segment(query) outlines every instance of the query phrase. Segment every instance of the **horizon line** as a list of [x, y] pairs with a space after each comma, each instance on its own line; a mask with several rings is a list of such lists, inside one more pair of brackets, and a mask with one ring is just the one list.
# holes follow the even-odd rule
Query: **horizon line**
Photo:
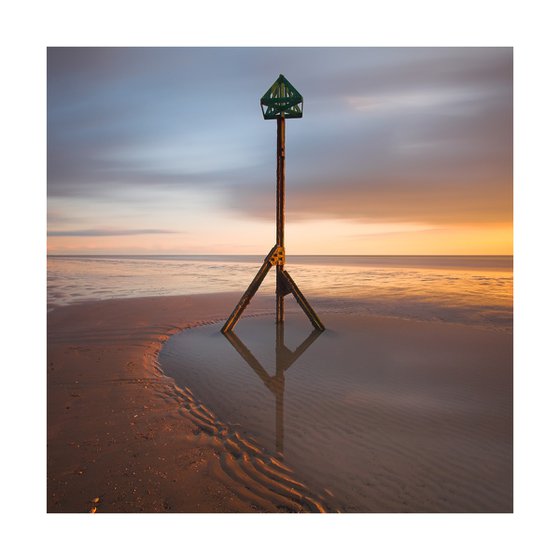
[[[51, 254], [47, 253], [47, 257], [107, 257], [130, 256], [144, 257], [151, 256], [158, 256], [162, 257], [167, 256], [229, 256], [240, 257], [238, 256], [262, 257], [261, 253], [257, 254], [239, 253], [61, 253]], [[513, 257], [515, 254], [324, 254], [290, 254], [290, 256], [305, 257]]]

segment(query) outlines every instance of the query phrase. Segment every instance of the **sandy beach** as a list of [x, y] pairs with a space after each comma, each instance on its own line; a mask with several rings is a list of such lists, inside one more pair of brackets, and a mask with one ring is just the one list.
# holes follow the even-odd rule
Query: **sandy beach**
[[[186, 328], [206, 325], [224, 320], [239, 294], [221, 294], [120, 299], [85, 303], [56, 308], [48, 314], [48, 366], [47, 387], [48, 409], [48, 512], [270, 512], [337, 511], [336, 500], [330, 501], [328, 495], [318, 493], [298, 477], [298, 473], [233, 430], [187, 390], [162, 372], [157, 361], [158, 352], [168, 338]], [[512, 335], [507, 333], [487, 333], [481, 329], [401, 320], [376, 318], [376, 328], [384, 328], [396, 342], [404, 329], [413, 334], [419, 346], [445, 331], [448, 342], [468, 352], [490, 336], [489, 347], [498, 343], [508, 350]], [[511, 511], [511, 469], [505, 473], [490, 472], [485, 494], [474, 501], [477, 511]], [[485, 421], [483, 429], [489, 440], [505, 446], [505, 457], [511, 456], [511, 423], [504, 419]], [[495, 378], [476, 375], [473, 381], [478, 391], [494, 394], [501, 388]], [[252, 303], [248, 316], [271, 313], [271, 299], [261, 296]], [[491, 365], [501, 358], [489, 351], [485, 358]], [[502, 371], [511, 372], [511, 363], [493, 364]], [[498, 498], [493, 494], [492, 481], [500, 483]], [[398, 473], [392, 473], [391, 484], [398, 486]], [[474, 453], [473, 462], [481, 459]]]
[[[194, 436], [198, 426], [187, 408], [194, 408], [187, 395], [180, 392], [173, 382], [158, 371], [155, 358], [164, 340], [181, 329], [222, 318], [225, 310], [235, 302], [235, 295], [223, 295], [110, 300], [58, 308], [48, 314], [48, 367], [47, 388], [48, 492], [47, 507], [49, 512], [129, 512], [229, 512], [282, 511], [283, 503], [247, 497], [225, 477], [218, 476], [220, 447], [218, 439], [202, 441]], [[260, 309], [257, 300], [253, 308]]]

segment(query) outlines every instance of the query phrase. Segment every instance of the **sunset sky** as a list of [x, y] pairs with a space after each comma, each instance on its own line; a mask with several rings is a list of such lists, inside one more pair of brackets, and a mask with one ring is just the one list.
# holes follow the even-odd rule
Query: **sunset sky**
[[262, 118], [258, 100], [282, 72], [304, 96], [304, 118], [286, 121], [287, 253], [295, 254], [512, 254], [512, 179], [513, 50], [502, 48], [48, 48], [48, 248], [50, 254], [128, 253], [167, 254], [266, 254], [274, 242], [276, 124]]

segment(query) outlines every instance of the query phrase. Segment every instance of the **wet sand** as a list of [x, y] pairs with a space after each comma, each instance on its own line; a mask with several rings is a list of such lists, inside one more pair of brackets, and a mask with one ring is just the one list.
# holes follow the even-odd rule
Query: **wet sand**
[[221, 419], [292, 467], [297, 477], [325, 503], [343, 512], [504, 512], [512, 511], [512, 337], [506, 333], [456, 325], [323, 311], [320, 316], [329, 329], [320, 335], [301, 313], [288, 313], [285, 324], [279, 328], [267, 317], [246, 318], [226, 340], [215, 324], [184, 331], [170, 338], [160, 352], [159, 361], [165, 373], [173, 377], [181, 387], [185, 385]]
[[[227, 410], [236, 410], [232, 392], [224, 393], [224, 408], [216, 415], [220, 399], [215, 388], [205, 401], [199, 392], [163, 374], [156, 358], [165, 340], [187, 327], [218, 330], [213, 321], [222, 321], [237, 300], [238, 293], [206, 296], [179, 296], [114, 300], [58, 308], [48, 314], [48, 512], [235, 512], [342, 511], [511, 511], [511, 374], [511, 334], [434, 323], [377, 318], [350, 318], [341, 314], [329, 317], [327, 337], [342, 331], [357, 319], [378, 349], [397, 348], [405, 336], [408, 350], [400, 360], [406, 374], [388, 371], [395, 366], [385, 362], [374, 412], [379, 429], [371, 435], [377, 446], [379, 469], [371, 473], [378, 501], [369, 507], [357, 499], [354, 506], [324, 491], [323, 474], [329, 470], [341, 473], [335, 485], [359, 486], [345, 476], [351, 465], [337, 449], [356, 429], [333, 431], [328, 442], [327, 468], [309, 477], [296, 458], [274, 452], [229, 418]], [[424, 359], [420, 374], [423, 399], [417, 400], [412, 387], [401, 401], [382, 399], [388, 377], [402, 387], [411, 382], [409, 360], [416, 355]], [[288, 449], [308, 448], [304, 442], [320, 433], [303, 425], [304, 418], [287, 421], [284, 432]], [[455, 380], [472, 390], [466, 398], [446, 401], [460, 406], [442, 411], [426, 398], [433, 389], [453, 395]], [[449, 464], [472, 481], [483, 472], [482, 493], [472, 495], [476, 485], [450, 484]], [[252, 315], [271, 313], [271, 298], [257, 298], [249, 308]], [[438, 463], [438, 442], [452, 450], [456, 438], [461, 455]], [[486, 368], [469, 379], [469, 355], [480, 353]], [[444, 368], [434, 373], [429, 366], [439, 349], [445, 350]], [[362, 418], [371, 404], [355, 394], [352, 400]], [[349, 368], [356, 369], [364, 356], [350, 354], [343, 357]], [[305, 405], [290, 397], [287, 401], [301, 410], [311, 410], [308, 390]], [[441, 502], [457, 491], [462, 503], [443, 506]], [[183, 367], [185, 375], [196, 376], [198, 366], [194, 362]], [[414, 424], [420, 421], [425, 433], [423, 440], [415, 437]], [[399, 449], [399, 437], [410, 442], [406, 450]], [[356, 475], [364, 479], [364, 468], [357, 463]], [[494, 398], [500, 409], [487, 414]], [[233, 389], [244, 388], [232, 375]], [[318, 457], [325, 451], [319, 447], [312, 450]], [[461, 429], [472, 426], [465, 439]], [[433, 500], [421, 503], [428, 493]], [[411, 494], [411, 483], [419, 493]], [[391, 424], [396, 432], [386, 431]]]

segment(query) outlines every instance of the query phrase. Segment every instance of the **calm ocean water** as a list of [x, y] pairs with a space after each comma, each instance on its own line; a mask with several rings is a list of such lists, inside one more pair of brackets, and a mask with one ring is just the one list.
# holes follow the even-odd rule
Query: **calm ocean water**
[[[389, 316], [477, 325], [493, 329], [511, 331], [513, 319], [513, 258], [501, 256], [416, 256], [412, 257], [362, 256], [293, 256], [288, 258], [286, 267], [315, 308], [333, 311], [367, 313]], [[47, 298], [49, 310], [57, 306], [102, 299], [243, 291], [254, 276], [262, 261], [262, 256], [48, 256]], [[274, 290], [274, 274], [269, 274], [263, 283], [262, 292], [272, 294]]]

